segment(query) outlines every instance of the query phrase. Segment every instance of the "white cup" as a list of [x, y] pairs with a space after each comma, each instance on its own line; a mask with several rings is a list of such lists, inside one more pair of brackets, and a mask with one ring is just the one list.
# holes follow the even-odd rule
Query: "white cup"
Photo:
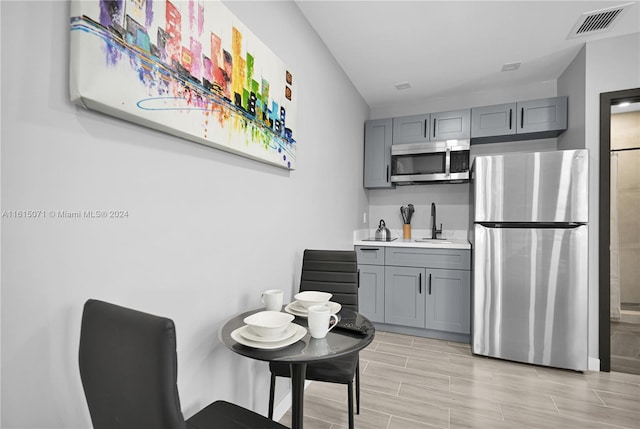
[[281, 311], [283, 303], [283, 297], [284, 291], [281, 289], [271, 289], [266, 291], [261, 295], [261, 299], [266, 308], [267, 311]]
[[[331, 329], [336, 326], [338, 319], [335, 314], [330, 314], [330, 310], [328, 306], [322, 305], [315, 305], [308, 308], [308, 327], [311, 337], [319, 339], [324, 338]], [[335, 319], [335, 322], [330, 328], [329, 323], [331, 318]]]

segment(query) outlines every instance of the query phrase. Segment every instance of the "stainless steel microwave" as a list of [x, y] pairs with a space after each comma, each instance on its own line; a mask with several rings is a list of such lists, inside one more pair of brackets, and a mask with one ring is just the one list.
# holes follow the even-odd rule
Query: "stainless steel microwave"
[[441, 182], [457, 183], [468, 182], [470, 175], [470, 140], [466, 139], [456, 140], [438, 141], [395, 145], [391, 145], [391, 182], [398, 184], [415, 184], [427, 182]]

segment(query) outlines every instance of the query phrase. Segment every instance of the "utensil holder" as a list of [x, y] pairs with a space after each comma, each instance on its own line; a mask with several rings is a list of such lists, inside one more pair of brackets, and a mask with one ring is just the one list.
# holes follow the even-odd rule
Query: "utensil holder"
[[403, 238], [406, 239], [411, 239], [411, 225], [409, 224], [403, 224]]

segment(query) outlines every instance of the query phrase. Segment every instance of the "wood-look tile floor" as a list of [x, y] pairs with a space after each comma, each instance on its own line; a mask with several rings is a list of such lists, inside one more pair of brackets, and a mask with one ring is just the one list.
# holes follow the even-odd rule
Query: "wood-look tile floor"
[[[484, 428], [599, 428], [640, 428], [640, 375], [617, 373], [592, 372], [580, 373], [473, 356], [468, 345], [444, 341], [377, 331], [374, 343], [361, 352], [361, 413], [355, 416], [355, 428], [360, 429]], [[304, 429], [344, 429], [348, 427], [347, 419], [346, 386], [312, 381], [305, 392], [304, 413]], [[284, 425], [290, 426], [290, 411], [280, 420]]]

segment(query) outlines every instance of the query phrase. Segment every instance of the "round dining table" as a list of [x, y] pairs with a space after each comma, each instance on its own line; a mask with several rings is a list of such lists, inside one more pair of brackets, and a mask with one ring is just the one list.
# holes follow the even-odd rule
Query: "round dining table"
[[[347, 308], [341, 308], [338, 314], [340, 320], [353, 322], [360, 328], [358, 332], [342, 327], [340, 323], [333, 329], [328, 332], [325, 338], [319, 339], [312, 338], [307, 331], [300, 339], [289, 345], [272, 349], [264, 348], [259, 344], [243, 341], [238, 336], [238, 330], [245, 326], [243, 319], [254, 313], [265, 310], [261, 308], [241, 313], [231, 318], [220, 328], [219, 337], [222, 343], [235, 353], [250, 358], [262, 361], [288, 363], [291, 369], [292, 397], [292, 429], [303, 429], [303, 408], [305, 376], [307, 364], [337, 358], [360, 351], [372, 342], [375, 335], [374, 325], [363, 315]], [[307, 321], [305, 317], [297, 316], [292, 322], [306, 329]]]

